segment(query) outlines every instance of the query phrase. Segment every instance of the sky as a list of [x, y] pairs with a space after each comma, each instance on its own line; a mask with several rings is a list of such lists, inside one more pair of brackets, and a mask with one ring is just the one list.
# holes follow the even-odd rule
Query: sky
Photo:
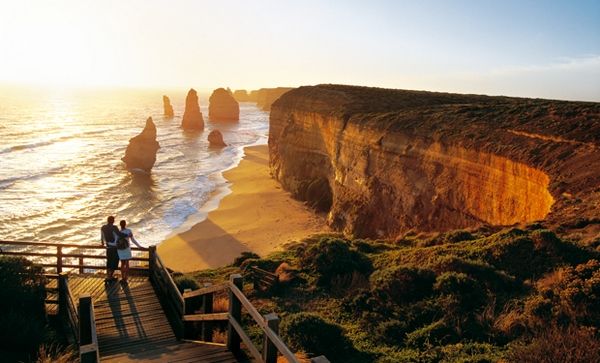
[[0, 84], [35, 85], [58, 87], [119, 87], [165, 89], [211, 89], [223, 86], [234, 89], [335, 83], [409, 89], [578, 100], [600, 101], [600, 0], [537, 0], [430, 0], [398, 1], [256, 0], [252, 1], [152, 0], [0, 0]]

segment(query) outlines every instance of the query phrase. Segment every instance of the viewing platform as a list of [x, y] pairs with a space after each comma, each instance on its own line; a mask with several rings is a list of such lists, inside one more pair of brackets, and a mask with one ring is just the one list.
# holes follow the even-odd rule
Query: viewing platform
[[[102, 261], [106, 259], [103, 246], [92, 246], [35, 242], [0, 241], [0, 255], [25, 257], [44, 267], [48, 279], [46, 303], [48, 314], [58, 315], [78, 349], [81, 362], [203, 362], [212, 363], [249, 362], [276, 363], [279, 356], [292, 363], [301, 363], [278, 335], [279, 318], [274, 314], [261, 315], [243, 293], [243, 277], [238, 274], [231, 275], [228, 282], [216, 285], [205, 284], [203, 288], [181, 294], [168, 270], [153, 247], [147, 249], [131, 248], [134, 252], [131, 269], [132, 274], [127, 284], [120, 282], [106, 282], [104, 274], [91, 272], [105, 270]], [[258, 344], [247, 335], [243, 326], [248, 322], [258, 325], [263, 333], [262, 341]], [[228, 311], [214, 312], [215, 293], [226, 297]], [[213, 336], [218, 323], [226, 327], [225, 343], [214, 342]], [[327, 359], [321, 356], [310, 360], [315, 363], [327, 363]], [[242, 320], [242, 307], [250, 318]]]

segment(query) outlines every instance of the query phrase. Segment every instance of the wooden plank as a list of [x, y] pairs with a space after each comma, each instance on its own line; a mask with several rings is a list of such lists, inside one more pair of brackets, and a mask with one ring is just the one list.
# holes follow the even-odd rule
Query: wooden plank
[[184, 315], [183, 318], [184, 321], [192, 322], [197, 321], [227, 321], [228, 319], [229, 314], [227, 313], [211, 313], [209, 314], [196, 314]]
[[226, 283], [222, 283], [224, 284], [219, 284], [194, 290], [189, 292], [184, 292], [183, 297], [185, 299], [200, 296], [211, 293], [217, 292], [228, 289], [228, 284]]

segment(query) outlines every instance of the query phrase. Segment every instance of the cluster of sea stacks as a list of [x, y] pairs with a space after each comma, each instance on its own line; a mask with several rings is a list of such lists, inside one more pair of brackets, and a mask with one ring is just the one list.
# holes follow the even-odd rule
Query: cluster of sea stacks
[[[213, 91], [209, 99], [209, 120], [217, 122], [221, 121], [232, 122], [239, 121], [240, 108], [238, 102], [256, 102], [258, 106], [264, 110], [269, 110], [272, 103], [292, 88], [278, 87], [280, 88], [263, 88], [249, 93], [245, 90], [237, 90], [233, 92], [228, 88], [219, 88]], [[131, 139], [122, 160], [126, 163], [127, 168], [131, 170], [142, 170], [149, 173], [156, 161], [156, 154], [159, 148], [159, 144], [156, 139], [156, 128], [151, 117], [147, 119], [145, 128], [139, 135]], [[193, 131], [203, 131], [205, 126], [203, 115], [201, 111], [197, 92], [193, 88], [188, 91], [185, 102], [185, 107], [181, 125], [184, 130]], [[209, 147], [220, 148], [227, 146], [220, 131], [215, 129], [208, 134]], [[174, 117], [173, 107], [168, 96], [163, 95], [163, 116], [170, 118]]]
[[600, 104], [532, 99], [454, 94], [333, 85], [294, 88], [273, 103], [270, 115], [269, 147], [271, 172], [291, 194], [328, 214], [328, 222], [333, 228], [354, 236], [395, 238], [411, 231], [440, 231], [489, 225], [509, 225], [543, 220], [549, 227], [576, 222], [577, 218], [595, 219], [600, 200]]

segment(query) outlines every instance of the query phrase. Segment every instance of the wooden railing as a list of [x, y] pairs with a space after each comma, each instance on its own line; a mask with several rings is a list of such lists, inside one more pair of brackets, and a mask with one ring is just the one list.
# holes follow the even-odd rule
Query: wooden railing
[[155, 289], [167, 313], [175, 334], [178, 339], [182, 338], [184, 334], [184, 327], [181, 318], [184, 314], [185, 309], [183, 297], [169, 272], [156, 251], [156, 247], [152, 245], [149, 249], [149, 278]]
[[59, 313], [69, 327], [76, 342], [79, 342], [79, 319], [78, 310], [75, 304], [75, 299], [71, 293], [68, 283], [68, 275], [66, 272], [62, 272], [56, 276], [58, 276], [58, 303]]
[[[243, 279], [241, 275], [235, 274], [230, 276], [229, 282], [223, 284], [206, 286], [197, 290], [183, 292], [185, 314], [181, 317], [185, 328], [185, 338], [193, 337], [195, 332], [189, 328], [190, 324], [201, 322], [201, 336], [203, 341], [212, 341], [212, 321], [227, 321], [228, 325], [227, 334], [227, 348], [238, 356], [241, 351], [241, 343], [243, 342], [253, 359], [263, 363], [275, 363], [279, 353], [290, 363], [300, 363], [294, 354], [283, 341], [279, 335], [279, 317], [274, 313], [261, 315], [243, 293]], [[243, 307], [263, 331], [263, 339], [262, 350], [258, 348], [243, 329], [241, 316]], [[213, 313], [212, 306], [215, 292], [226, 291], [228, 295], [229, 304], [228, 313]], [[325, 363], [329, 361], [323, 356], [312, 358], [311, 362], [318, 363]], [[201, 309], [201, 313], [194, 312]]]
[[[103, 270], [107, 267], [103, 264], [100, 265], [87, 263], [91, 260], [106, 260], [106, 247], [99, 245], [89, 245], [37, 242], [11, 241], [0, 240], [0, 246], [16, 246], [13, 248], [21, 250], [11, 250], [10, 248], [0, 247], [0, 254], [12, 256], [21, 256], [29, 258], [47, 270], [59, 274], [65, 270], [69, 270], [82, 273], [86, 270]], [[146, 262], [145, 266], [131, 266], [129, 270], [136, 271], [141, 270], [145, 272], [148, 270], [147, 264], [150, 258], [137, 256], [130, 259], [130, 261], [137, 261]], [[148, 249], [135, 248], [131, 247], [132, 251], [148, 251]], [[28, 249], [35, 249], [35, 252]]]

